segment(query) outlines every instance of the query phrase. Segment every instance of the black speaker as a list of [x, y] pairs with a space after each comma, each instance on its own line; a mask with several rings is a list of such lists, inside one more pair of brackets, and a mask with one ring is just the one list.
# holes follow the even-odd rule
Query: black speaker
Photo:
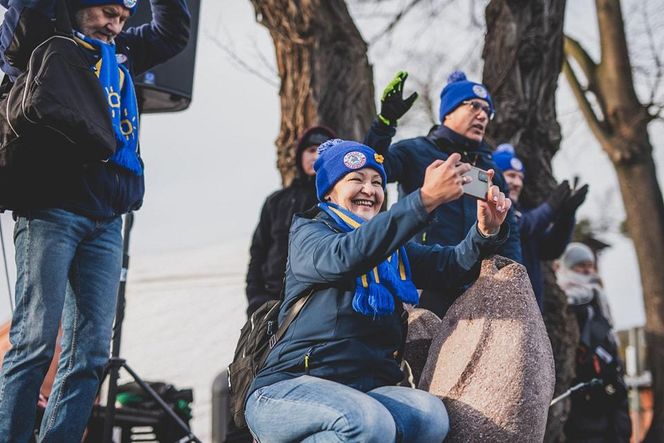
[[[190, 105], [192, 97], [200, 5], [200, 0], [187, 0], [191, 16], [191, 35], [187, 46], [181, 53], [164, 63], [156, 66], [134, 79], [139, 104], [143, 113], [149, 113], [172, 112], [184, 110]], [[139, 26], [152, 20], [152, 14], [149, 0], [140, 0], [135, 14], [127, 21], [126, 27]]]

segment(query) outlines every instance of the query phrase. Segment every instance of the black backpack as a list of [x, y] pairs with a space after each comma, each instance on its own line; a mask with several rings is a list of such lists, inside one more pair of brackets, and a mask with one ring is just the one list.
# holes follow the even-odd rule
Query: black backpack
[[292, 322], [297, 316], [313, 292], [313, 287], [307, 294], [299, 298], [287, 313], [282, 325], [278, 328], [278, 318], [282, 300], [271, 300], [263, 304], [256, 310], [242, 327], [232, 363], [228, 366], [228, 383], [230, 394], [230, 407], [233, 420], [236, 426], [241, 429], [247, 427], [244, 414], [248, 391], [258, 372], [263, 366], [270, 351], [282, 337]]
[[[25, 37], [27, 41], [22, 49], [14, 49], [9, 59], [25, 70], [13, 84], [4, 82], [0, 91], [0, 206], [13, 209], [39, 205], [49, 191], [67, 176], [67, 168], [78, 167], [86, 162], [106, 160], [114, 153], [116, 146], [115, 136], [105, 94], [95, 74], [89, 54], [73, 39], [64, 0], [58, 1], [57, 30], [33, 49], [37, 36]], [[34, 14], [20, 17], [27, 22], [18, 27], [32, 30], [32, 26], [44, 26]], [[23, 60], [17, 53], [29, 52], [29, 59]]]

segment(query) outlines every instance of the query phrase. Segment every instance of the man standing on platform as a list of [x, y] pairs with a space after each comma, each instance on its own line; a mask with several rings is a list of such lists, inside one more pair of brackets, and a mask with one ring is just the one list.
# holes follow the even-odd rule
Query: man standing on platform
[[[42, 422], [38, 440], [42, 442], [81, 442], [103, 371], [108, 358], [122, 260], [121, 215], [141, 207], [144, 190], [143, 164], [138, 151], [138, 106], [132, 77], [172, 57], [184, 49], [189, 39], [190, 16], [185, 0], [151, 0], [153, 19], [151, 23], [122, 31], [126, 21], [136, 8], [137, 0], [66, 0], [74, 29], [71, 34], [97, 74], [102, 90], [109, 94], [108, 107], [117, 141], [116, 152], [106, 161], [69, 165], [61, 181], [49, 183], [48, 196], [35, 201], [22, 201], [20, 211], [14, 211], [17, 274], [16, 301], [10, 334], [12, 347], [5, 357], [0, 378], [0, 442], [25, 443], [33, 436], [39, 390], [53, 355], [60, 322], [63, 330], [62, 349], [55, 381]], [[13, 80], [26, 69], [25, 62], [36, 45], [35, 35], [50, 36], [54, 32], [52, 20], [59, 0], [0, 0], [0, 4], [8, 9], [0, 29], [0, 66]], [[53, 91], [64, 95], [68, 91]]]

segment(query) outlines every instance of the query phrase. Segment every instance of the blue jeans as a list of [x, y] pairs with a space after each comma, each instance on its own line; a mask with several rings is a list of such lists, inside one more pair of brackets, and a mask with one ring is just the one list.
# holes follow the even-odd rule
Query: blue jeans
[[28, 442], [35, 424], [36, 405], [41, 385], [53, 357], [59, 326], [62, 320], [62, 348], [56, 377], [41, 426], [40, 442], [80, 442], [86, 425], [108, 356], [122, 259], [121, 217], [97, 221], [60, 209], [33, 211], [17, 218], [14, 235], [17, 268], [16, 303], [9, 337], [12, 347], [6, 354], [0, 376], [0, 442]]
[[254, 436], [262, 443], [285, 442], [343, 442], [382, 443], [398, 442], [411, 443], [435, 443], [443, 441], [449, 429], [449, 419], [443, 403], [440, 399], [424, 391], [410, 388], [393, 386], [381, 387], [365, 393], [341, 384], [320, 378], [306, 375], [283, 381], [256, 390], [248, 399], [245, 414], [247, 422]]

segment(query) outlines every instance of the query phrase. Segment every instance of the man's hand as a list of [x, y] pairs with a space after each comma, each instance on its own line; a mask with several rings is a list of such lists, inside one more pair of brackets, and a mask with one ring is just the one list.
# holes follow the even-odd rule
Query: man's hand
[[565, 180], [557, 186], [552, 192], [551, 196], [546, 200], [555, 214], [561, 207], [571, 195], [572, 191], [568, 181]]
[[589, 184], [585, 184], [579, 188], [575, 189], [567, 199], [563, 203], [560, 208], [560, 213], [563, 214], [570, 215], [574, 213], [586, 199], [589, 188]]
[[428, 213], [430, 213], [437, 207], [443, 204], [458, 199], [463, 193], [462, 185], [465, 181], [463, 175], [471, 169], [470, 165], [466, 163], [460, 163], [461, 157], [457, 152], [450, 155], [446, 161], [436, 160], [428, 166], [426, 170], [423, 184], [420, 190], [422, 201]]
[[408, 73], [404, 71], [399, 71], [395, 77], [387, 86], [383, 92], [381, 99], [381, 109], [378, 118], [384, 123], [389, 126], [396, 126], [398, 121], [412, 106], [419, 95], [415, 92], [405, 99], [403, 97], [403, 89], [406, 78], [408, 77]]
[[477, 205], [477, 225], [481, 234], [485, 236], [491, 236], [498, 233], [502, 224], [503, 223], [512, 204], [510, 199], [505, 197], [498, 187], [492, 184], [492, 179], [496, 173], [490, 168], [487, 172], [489, 176], [489, 190], [487, 194], [487, 202], [478, 200]]

